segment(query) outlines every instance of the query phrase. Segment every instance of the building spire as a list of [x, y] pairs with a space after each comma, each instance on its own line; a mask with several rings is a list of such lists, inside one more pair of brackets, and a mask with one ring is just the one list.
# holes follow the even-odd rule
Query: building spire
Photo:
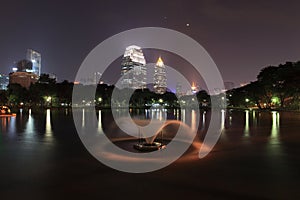
[[156, 65], [160, 67], [164, 66], [164, 65], [163, 61], [161, 57], [159, 57], [157, 61]]
[[156, 64], [154, 71], [154, 89], [155, 93], [159, 94], [163, 94], [165, 93], [167, 88], [167, 84], [166, 71], [165, 66], [161, 57], [159, 57]]

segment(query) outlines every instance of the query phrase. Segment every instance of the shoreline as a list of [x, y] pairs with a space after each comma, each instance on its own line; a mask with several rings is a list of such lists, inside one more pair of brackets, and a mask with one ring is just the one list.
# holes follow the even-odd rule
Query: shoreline
[[[30, 109], [36, 111], [44, 111], [48, 109], [55, 110], [63, 110], [67, 109], [67, 110], [87, 108], [93, 108], [93, 106], [83, 106], [73, 107], [69, 106], [63, 107], [62, 106], [58, 107], [54, 106], [50, 107], [43, 107], [35, 106], [29, 107], [26, 106], [22, 107], [11, 107], [12, 112], [19, 112], [21, 108], [25, 112]], [[275, 108], [267, 109], [251, 108], [235, 107], [231, 107], [229, 106], [225, 108], [226, 110], [243, 111], [250, 110], [248, 111], [268, 112], [276, 111], [279, 112], [300, 112], [300, 110], [289, 109]], [[173, 106], [171, 107], [159, 107], [156, 109], [168, 109], [166, 110], [175, 109], [190, 109], [192, 110], [196, 108], [194, 107], [181, 107]], [[95, 106], [95, 110], [111, 110], [112, 108], [113, 107], [105, 106]], [[149, 109], [152, 107], [146, 106], [142, 107], [129, 107], [129, 109], [140, 110], [145, 109]], [[203, 111], [208, 111], [212, 109], [209, 107], [200, 107], [199, 109]], [[116, 107], [118, 108], [113, 108], [116, 109], [128, 109], [125, 107]]]

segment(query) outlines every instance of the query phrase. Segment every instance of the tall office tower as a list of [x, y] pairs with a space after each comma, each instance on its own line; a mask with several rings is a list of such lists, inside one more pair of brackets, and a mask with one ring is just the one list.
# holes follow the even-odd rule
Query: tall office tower
[[141, 47], [135, 45], [131, 45], [126, 48], [121, 64], [121, 75], [123, 76], [121, 82], [123, 88], [141, 89], [146, 88], [146, 66], [145, 68], [146, 63]]
[[158, 94], [163, 94], [165, 93], [167, 88], [167, 84], [166, 71], [165, 66], [161, 57], [159, 57], [157, 62], [155, 66], [154, 73], [154, 92]]
[[18, 71], [19, 72], [32, 72], [32, 65], [33, 65], [31, 61], [26, 59], [23, 59], [15, 63], [15, 65], [13, 69], [14, 72]]
[[31, 72], [39, 76], [40, 76], [41, 72], [41, 54], [38, 52], [31, 49], [27, 49], [27, 56], [26, 54], [27, 60], [28, 60], [32, 62], [32, 70]]
[[98, 72], [94, 72], [94, 81], [93, 79], [94, 85], [100, 84], [98, 83], [102, 82], [100, 81], [102, 76], [102, 73]]
[[179, 97], [183, 96], [182, 88], [182, 84], [179, 82], [177, 82], [176, 87], [176, 93], [177, 97]]

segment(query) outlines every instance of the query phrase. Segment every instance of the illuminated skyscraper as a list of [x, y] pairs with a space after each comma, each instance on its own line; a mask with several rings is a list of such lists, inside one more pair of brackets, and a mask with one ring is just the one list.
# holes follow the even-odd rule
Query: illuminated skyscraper
[[31, 49], [27, 49], [27, 56], [26, 54], [27, 60], [28, 60], [32, 62], [32, 71], [29, 72], [31, 72], [39, 76], [40, 76], [41, 72], [41, 54], [38, 52]]
[[154, 92], [158, 94], [163, 94], [165, 93], [167, 88], [167, 84], [166, 71], [165, 66], [161, 58], [162, 57], [159, 57], [154, 70]]
[[123, 76], [121, 82], [123, 88], [141, 89], [146, 88], [146, 66], [145, 68], [146, 62], [143, 53], [140, 47], [133, 45], [131, 45], [126, 48], [121, 64], [121, 75]]

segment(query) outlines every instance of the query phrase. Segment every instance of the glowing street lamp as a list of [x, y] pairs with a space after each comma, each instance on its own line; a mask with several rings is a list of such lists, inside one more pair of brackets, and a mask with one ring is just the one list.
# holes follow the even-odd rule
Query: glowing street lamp
[[47, 102], [50, 103], [52, 99], [51, 95], [50, 97], [49, 95], [46, 99]]
[[52, 106], [52, 97], [50, 96], [45, 96], [44, 98], [46, 102], [47, 105], [50, 106], [48, 105]]

